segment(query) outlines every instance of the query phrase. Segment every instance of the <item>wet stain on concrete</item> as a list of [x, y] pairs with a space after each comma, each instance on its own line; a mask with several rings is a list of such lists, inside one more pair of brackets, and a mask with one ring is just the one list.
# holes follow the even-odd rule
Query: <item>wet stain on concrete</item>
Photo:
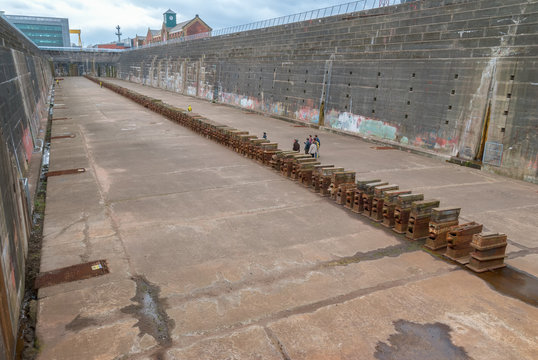
[[174, 321], [168, 317], [165, 311], [166, 304], [164, 299], [159, 298], [160, 289], [141, 276], [136, 276], [131, 279], [136, 282], [137, 287], [136, 294], [131, 300], [138, 303], [138, 304], [125, 307], [120, 310], [124, 313], [129, 314], [137, 318], [138, 322], [134, 325], [140, 329], [139, 337], [147, 334], [151, 336], [163, 347], [167, 347], [171, 345], [171, 340], [170, 333], [174, 326]]
[[510, 267], [506, 267], [504, 268], [493, 271], [481, 273], [476, 275], [486, 282], [490, 287], [502, 294], [508, 296], [518, 299], [532, 306], [538, 306], [538, 279], [531, 275], [516, 270]]
[[405, 241], [400, 244], [374, 250], [366, 252], [358, 252], [352, 256], [339, 258], [339, 259], [325, 263], [324, 266], [344, 266], [362, 261], [366, 261], [377, 260], [386, 257], [396, 257], [402, 254], [422, 250], [422, 242], [417, 241], [413, 242]]
[[468, 360], [472, 359], [467, 354], [463, 347], [457, 347], [452, 342], [450, 334], [450, 327], [442, 323], [426, 324], [423, 325], [403, 320], [399, 320], [394, 323], [397, 333], [390, 335], [388, 340], [389, 344], [382, 342], [378, 342], [374, 355], [376, 359], [385, 360]]
[[96, 319], [89, 317], [83, 317], [79, 314], [68, 324], [65, 327], [66, 330], [71, 331], [79, 331], [87, 327], [99, 325], [98, 321]]

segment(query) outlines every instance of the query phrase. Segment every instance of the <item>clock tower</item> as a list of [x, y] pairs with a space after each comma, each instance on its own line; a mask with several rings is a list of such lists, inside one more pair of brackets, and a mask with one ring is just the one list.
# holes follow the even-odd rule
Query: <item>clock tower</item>
[[177, 25], [176, 20], [176, 13], [169, 9], [164, 14], [163, 12], [163, 17], [164, 23], [167, 28], [171, 28], [176, 26]]

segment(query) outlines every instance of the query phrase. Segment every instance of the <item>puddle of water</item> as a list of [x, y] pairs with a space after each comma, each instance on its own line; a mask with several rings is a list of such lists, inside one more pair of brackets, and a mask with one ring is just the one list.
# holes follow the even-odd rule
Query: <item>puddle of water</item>
[[428, 360], [435, 359], [458, 360], [469, 360], [471, 359], [467, 354], [463, 347], [455, 346], [452, 342], [450, 334], [450, 327], [445, 324], [440, 323], [428, 324], [419, 324], [403, 320], [399, 320], [394, 323], [397, 333], [390, 335], [388, 343], [378, 342], [374, 355], [376, 359], [385, 360]]
[[476, 275], [486, 282], [493, 289], [507, 296], [513, 297], [533, 306], [538, 306], [538, 280], [537, 278], [522, 272], [517, 271], [509, 267], [505, 267], [500, 269], [477, 274]]
[[396, 257], [402, 254], [422, 250], [423, 241], [416, 241], [414, 242], [406, 241], [399, 244], [386, 247], [366, 252], [357, 252], [355, 255], [347, 257], [343, 257], [337, 260], [328, 262], [324, 265], [328, 266], [344, 266], [362, 261], [366, 261], [377, 260], [386, 257]]
[[131, 305], [121, 309], [122, 312], [134, 316], [139, 321], [134, 325], [140, 329], [140, 336], [147, 334], [151, 336], [162, 346], [166, 347], [171, 345], [170, 331], [174, 328], [174, 321], [169, 318], [165, 311], [165, 304], [164, 299], [159, 298], [160, 289], [141, 276], [131, 278], [137, 285], [136, 295], [131, 300], [137, 303], [136, 305]]

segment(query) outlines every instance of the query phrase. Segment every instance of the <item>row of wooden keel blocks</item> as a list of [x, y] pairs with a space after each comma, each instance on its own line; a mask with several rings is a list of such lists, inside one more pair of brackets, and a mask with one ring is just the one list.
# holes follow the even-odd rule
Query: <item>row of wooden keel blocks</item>
[[507, 243], [507, 237], [505, 234], [493, 233], [487, 234], [475, 234], [472, 239], [471, 246], [474, 250], [471, 254], [467, 267], [476, 272], [481, 272], [488, 271], [504, 267], [505, 266], [504, 262]]
[[[424, 201], [424, 194], [412, 194], [410, 190], [400, 190], [398, 186], [376, 179], [355, 181], [356, 173], [334, 165], [323, 165], [309, 155], [293, 151], [285, 151], [278, 149], [278, 144], [269, 142], [247, 132], [216, 123], [199, 115], [168, 105], [162, 102], [103, 81], [104, 86], [176, 122], [245, 156], [271, 167], [285, 176], [301, 182], [305, 186], [324, 196], [329, 196], [337, 202], [354, 212], [363, 214], [377, 221], [412, 240], [426, 238], [425, 247], [435, 251], [447, 247], [445, 256], [450, 259], [465, 264], [474, 271], [480, 272], [503, 267], [507, 242], [506, 234], [481, 234], [482, 225], [474, 222], [459, 225], [460, 208], [438, 208], [439, 200]], [[87, 76], [91, 80], [99, 84], [98, 79]]]

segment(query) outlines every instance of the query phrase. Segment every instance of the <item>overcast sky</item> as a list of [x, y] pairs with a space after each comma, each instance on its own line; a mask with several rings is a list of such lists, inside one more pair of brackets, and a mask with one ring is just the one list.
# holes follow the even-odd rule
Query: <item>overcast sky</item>
[[[210, 26], [215, 30], [222, 28], [301, 12], [349, 2], [345, 0], [296, 0], [292, 1], [286, 0], [211, 0], [186, 1], [108, 0], [3, 0], [0, 4], [0, 10], [5, 11], [6, 15], [25, 15], [69, 18], [70, 29], [81, 29], [83, 46], [100, 43], [105, 43], [115, 41], [115, 27], [120, 24], [123, 38], [146, 34], [148, 27], [159, 30], [162, 23], [162, 14], [170, 8], [177, 13], [177, 22], [192, 19], [197, 13]], [[74, 34], [71, 42], [75, 42]]]

